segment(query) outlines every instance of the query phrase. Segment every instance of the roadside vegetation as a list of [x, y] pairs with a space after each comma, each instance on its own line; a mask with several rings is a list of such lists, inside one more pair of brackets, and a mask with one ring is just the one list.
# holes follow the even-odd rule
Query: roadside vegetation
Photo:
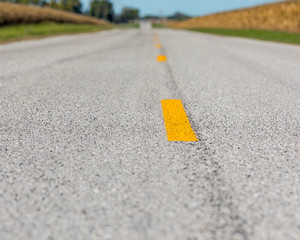
[[261, 30], [245, 29], [193, 29], [186, 29], [198, 32], [200, 32], [214, 34], [228, 36], [233, 36], [263, 40], [279, 42], [295, 44], [300, 44], [300, 35], [299, 33], [295, 33], [276, 31]]
[[209, 15], [207, 16], [192, 18], [186, 21], [174, 22], [171, 23], [170, 26], [175, 28], [212, 29], [210, 28], [223, 29], [255, 29], [277, 31], [292, 32], [296, 32], [300, 33], [300, 1], [287, 1], [276, 3], [263, 5], [251, 8], [244, 9]]
[[0, 43], [29, 39], [39, 38], [49, 36], [64, 34], [72, 34], [79, 33], [94, 32], [104, 30], [108, 30], [114, 27], [111, 25], [104, 25], [78, 24], [66, 23], [62, 24], [56, 23], [41, 23], [39, 24], [24, 24], [12, 26], [6, 26], [1, 28], [0, 35]]
[[159, 23], [152, 23], [152, 28], [164, 28], [165, 26], [163, 24]]
[[128, 27], [133, 28], [138, 28], [139, 24], [135, 20], [139, 18], [139, 13], [138, 9], [125, 7], [120, 14], [115, 14], [113, 4], [110, 0], [92, 0], [89, 11], [83, 13], [80, 0], [10, 0], [6, 1], [0, 0], [0, 43], [48, 36], [54, 35], [90, 32], [105, 30], [117, 27], [124, 28]]
[[140, 28], [140, 24], [138, 23], [132, 23], [124, 25], [128, 28]]
[[65, 23], [88, 24], [95, 24], [104, 25], [108, 23], [107, 21], [92, 17], [82, 15], [60, 10], [54, 9], [47, 7], [28, 6], [26, 5], [20, 4], [4, 3], [0, 3], [0, 26], [8, 25], [40, 23], [46, 21], [50, 22]]
[[0, 0], [0, 25], [18, 24], [39, 23], [45, 21], [61, 22], [66, 23], [96, 24], [119, 23], [124, 24], [133, 22], [137, 19], [139, 19], [139, 10], [131, 7], [124, 7], [119, 15], [114, 12], [114, 6], [111, 0], [90, 0], [90, 9], [84, 13], [82, 10], [82, 5], [80, 0]]
[[168, 21], [163, 25], [166, 27], [185, 29], [200, 32], [222, 35], [229, 36], [233, 36], [280, 42], [296, 44], [300, 44], [300, 0], [296, 0], [294, 1], [289, 1], [263, 5], [251, 8], [244, 9], [209, 15], [207, 16], [192, 18], [182, 21]]

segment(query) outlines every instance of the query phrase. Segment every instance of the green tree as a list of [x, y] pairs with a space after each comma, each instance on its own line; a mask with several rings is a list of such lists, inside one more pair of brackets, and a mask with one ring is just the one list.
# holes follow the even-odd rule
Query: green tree
[[131, 21], [135, 20], [139, 18], [139, 10], [134, 8], [126, 7], [124, 8], [123, 8], [119, 17], [120, 22], [127, 23], [130, 21]]
[[81, 13], [82, 5], [80, 1], [78, 0], [60, 0], [58, 4], [59, 8], [63, 10], [68, 11], [79, 13]]
[[113, 21], [114, 16], [114, 12], [113, 5], [109, 0], [93, 0], [91, 3], [90, 11], [90, 15], [93, 16], [103, 19], [110, 20], [108, 21]]
[[57, 0], [50, 0], [49, 6], [52, 8], [57, 8], [58, 9], [59, 8], [59, 4], [58, 4]]
[[185, 14], [180, 12], [177, 12], [173, 15], [168, 17], [168, 19], [182, 21], [182, 20], [186, 20], [190, 18], [191, 17]]

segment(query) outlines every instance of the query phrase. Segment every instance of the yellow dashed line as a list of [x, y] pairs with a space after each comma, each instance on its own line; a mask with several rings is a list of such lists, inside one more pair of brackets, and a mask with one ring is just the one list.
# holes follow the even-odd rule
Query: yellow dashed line
[[160, 62], [166, 62], [167, 61], [167, 57], [164, 55], [160, 55], [157, 57], [157, 61]]
[[163, 116], [164, 118], [168, 141], [174, 141], [193, 142], [198, 141], [198, 140], [193, 130], [190, 125], [189, 121], [187, 117], [183, 106], [181, 100], [175, 99], [171, 99], [167, 100], [161, 100], [162, 107], [163, 111]]
[[156, 44], [156, 48], [161, 48], [161, 44]]

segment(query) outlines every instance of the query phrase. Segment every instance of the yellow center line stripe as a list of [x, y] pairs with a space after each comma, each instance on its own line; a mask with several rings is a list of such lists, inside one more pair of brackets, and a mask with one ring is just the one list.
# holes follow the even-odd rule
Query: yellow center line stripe
[[160, 62], [166, 62], [167, 61], [167, 57], [164, 55], [160, 55], [157, 57], [157, 61]]
[[160, 41], [158, 36], [154, 36], [154, 40], [155, 44], [160, 44]]
[[156, 48], [161, 48], [161, 44], [156, 44]]
[[187, 117], [181, 100], [175, 99], [169, 99], [165, 100], [161, 100], [162, 107], [163, 111], [163, 116], [164, 118], [168, 141], [194, 142], [198, 141], [198, 140], [193, 130], [190, 125], [189, 121]]

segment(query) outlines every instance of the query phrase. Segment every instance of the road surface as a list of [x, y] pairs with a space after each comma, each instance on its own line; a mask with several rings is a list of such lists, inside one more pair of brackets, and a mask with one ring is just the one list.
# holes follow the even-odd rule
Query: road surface
[[[98, 33], [65, 36], [0, 45], [0, 141], [0, 239], [65, 239], [196, 240], [300, 240], [300, 47], [291, 45], [165, 29], [159, 30], [144, 27], [140, 29], [106, 31]], [[161, 101], [167, 99], [181, 99], [187, 117], [198, 141], [190, 142], [168, 141]], [[168, 59], [164, 62], [158, 62], [157, 57], [163, 55]], [[161, 49], [154, 46], [159, 42]]]

